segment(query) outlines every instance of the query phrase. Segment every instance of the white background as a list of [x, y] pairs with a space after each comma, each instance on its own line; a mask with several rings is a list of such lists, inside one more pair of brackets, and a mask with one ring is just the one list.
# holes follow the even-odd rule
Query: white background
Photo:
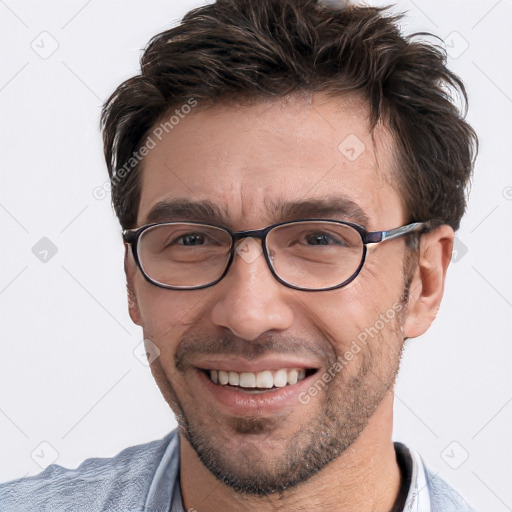
[[[151, 36], [175, 24], [197, 1], [30, 1], [0, 0], [0, 30], [2, 61], [0, 72], [1, 173], [0, 204], [1, 241], [0, 304], [2, 327], [0, 370], [0, 481], [38, 473], [50, 461], [71, 468], [91, 456], [112, 456], [125, 447], [163, 437], [176, 423], [146, 368], [132, 353], [143, 337], [127, 315], [120, 232], [108, 198], [96, 199], [92, 192], [107, 181], [98, 126], [101, 104], [121, 81], [137, 73], [139, 54]], [[512, 1], [402, 1], [395, 10], [409, 11], [404, 31], [428, 30], [446, 39], [450, 55], [449, 66], [464, 78], [470, 95], [470, 120], [480, 136], [481, 147], [468, 211], [458, 235], [458, 255], [450, 269], [444, 301], [437, 320], [428, 334], [409, 343], [396, 390], [395, 438], [415, 447], [434, 470], [456, 487], [478, 510], [498, 512], [512, 511], [512, 390], [510, 372], [512, 349], [512, 278], [510, 273], [512, 193], [511, 155], [512, 73]], [[42, 263], [31, 250], [45, 236], [57, 247], [57, 254]]]

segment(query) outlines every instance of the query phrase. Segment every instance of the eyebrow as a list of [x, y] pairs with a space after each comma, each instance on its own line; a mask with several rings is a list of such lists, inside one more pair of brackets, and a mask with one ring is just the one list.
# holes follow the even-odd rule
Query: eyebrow
[[178, 220], [192, 220], [205, 221], [222, 224], [227, 219], [227, 214], [220, 209], [216, 204], [208, 200], [198, 201], [193, 201], [186, 199], [174, 199], [169, 201], [162, 201], [153, 206], [147, 214], [146, 219], [146, 223], [154, 223]]
[[324, 198], [307, 199], [293, 202], [278, 202], [271, 205], [273, 212], [282, 220], [292, 220], [301, 218], [308, 219], [322, 218], [349, 221], [360, 225], [366, 228], [369, 222], [369, 217], [361, 207], [354, 201], [346, 196], [331, 196]]
[[[309, 199], [294, 201], [265, 201], [265, 205], [275, 222], [303, 219], [317, 219], [322, 218], [349, 221], [365, 227], [369, 224], [369, 217], [358, 204], [346, 196], [330, 196], [332, 197]], [[209, 200], [194, 201], [184, 198], [179, 198], [167, 201], [162, 201], [154, 205], [147, 214], [145, 223], [154, 223], [181, 220], [187, 220], [202, 221], [225, 226], [229, 224], [227, 212], [216, 204]]]

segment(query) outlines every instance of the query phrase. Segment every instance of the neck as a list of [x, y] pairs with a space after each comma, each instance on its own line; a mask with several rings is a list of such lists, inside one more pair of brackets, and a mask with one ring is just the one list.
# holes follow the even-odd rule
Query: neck
[[305, 482], [284, 492], [262, 497], [239, 494], [215, 478], [204, 466], [186, 439], [180, 433], [181, 447], [181, 487], [185, 510], [196, 510], [201, 512], [258, 510], [258, 512], [275, 511], [294, 511], [302, 509], [353, 512], [364, 510], [379, 512], [391, 512], [399, 493], [401, 477], [392, 440], [392, 410], [393, 400], [391, 392], [378, 407], [364, 430], [356, 441], [341, 455], [322, 470]]

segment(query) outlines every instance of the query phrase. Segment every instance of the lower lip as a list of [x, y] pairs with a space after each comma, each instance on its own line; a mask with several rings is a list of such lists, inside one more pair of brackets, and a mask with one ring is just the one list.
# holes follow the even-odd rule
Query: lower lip
[[196, 370], [201, 383], [214, 398], [218, 402], [224, 406], [231, 414], [240, 415], [255, 413], [278, 411], [291, 406], [303, 405], [299, 400], [299, 395], [310, 387], [312, 382], [316, 377], [318, 372], [316, 372], [293, 385], [288, 385], [282, 388], [274, 388], [265, 392], [256, 394], [250, 394], [228, 385], [221, 385], [213, 383], [204, 371]]

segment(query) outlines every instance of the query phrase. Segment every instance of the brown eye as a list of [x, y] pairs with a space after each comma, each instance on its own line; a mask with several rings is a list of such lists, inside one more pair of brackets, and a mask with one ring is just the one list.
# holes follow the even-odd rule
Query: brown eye
[[179, 245], [192, 246], [196, 246], [201, 245], [205, 243], [205, 236], [200, 233], [190, 233], [181, 236], [174, 242]]

